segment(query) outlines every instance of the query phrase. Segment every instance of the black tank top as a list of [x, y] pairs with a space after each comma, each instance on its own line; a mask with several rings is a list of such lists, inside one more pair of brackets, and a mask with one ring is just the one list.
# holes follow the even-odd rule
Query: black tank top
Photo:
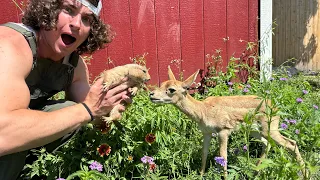
[[37, 58], [37, 54], [36, 52], [37, 48], [36, 43], [36, 37], [32, 30], [29, 29], [15, 23], [7, 23], [2, 25], [11, 28], [21, 33], [25, 37], [28, 42], [33, 54], [33, 65], [32, 69], [30, 73], [25, 80], [30, 92], [30, 100], [29, 109], [37, 109], [43, 106], [47, 100], [57, 93], [64, 90], [68, 89], [72, 82], [74, 74], [74, 70], [78, 63], [79, 56], [75, 51], [69, 56], [68, 63], [62, 63], [53, 61], [49, 59]]

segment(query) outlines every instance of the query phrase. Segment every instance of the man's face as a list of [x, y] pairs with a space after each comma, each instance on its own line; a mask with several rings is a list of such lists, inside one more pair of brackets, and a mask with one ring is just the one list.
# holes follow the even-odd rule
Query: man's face
[[87, 7], [83, 5], [79, 2], [75, 0], [64, 0], [62, 9], [58, 16], [57, 27], [56, 25], [57, 30], [45, 31], [41, 32], [44, 42], [46, 50], [42, 49], [48, 57], [54, 60], [59, 60], [63, 57], [71, 53], [76, 50], [78, 46], [82, 44], [87, 38], [89, 34], [90, 30], [90, 25], [94, 18], [93, 13]]

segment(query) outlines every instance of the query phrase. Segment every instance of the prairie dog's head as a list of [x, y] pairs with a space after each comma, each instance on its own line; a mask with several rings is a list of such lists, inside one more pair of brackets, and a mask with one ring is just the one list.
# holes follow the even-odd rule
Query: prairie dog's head
[[135, 82], [140, 83], [144, 83], [150, 80], [150, 74], [148, 73], [148, 69], [144, 66], [143, 66], [136, 64], [129, 64], [125, 65], [128, 70], [128, 75], [129, 79], [134, 81]]

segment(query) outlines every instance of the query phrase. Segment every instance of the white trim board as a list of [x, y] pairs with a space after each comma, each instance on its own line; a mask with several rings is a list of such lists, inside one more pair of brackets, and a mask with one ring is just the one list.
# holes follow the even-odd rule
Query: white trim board
[[272, 26], [273, 22], [272, 17], [272, 0], [260, 0], [260, 81], [270, 80], [272, 73]]

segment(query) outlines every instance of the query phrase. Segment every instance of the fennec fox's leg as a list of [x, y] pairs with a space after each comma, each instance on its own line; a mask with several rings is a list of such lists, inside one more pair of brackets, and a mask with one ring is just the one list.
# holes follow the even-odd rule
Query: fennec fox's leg
[[202, 176], [205, 172], [206, 162], [209, 150], [211, 138], [212, 138], [212, 134], [203, 134], [203, 145], [202, 149], [203, 147], [202, 152], [202, 164], [200, 173]]
[[[228, 138], [230, 133], [229, 130], [225, 129], [221, 131], [220, 131], [218, 135], [219, 139], [220, 149], [220, 156], [224, 158], [226, 162], [227, 162], [227, 152]], [[224, 178], [227, 178], [227, 163], [226, 164], [224, 167]]]
[[270, 130], [268, 130], [268, 121], [266, 117], [261, 118], [262, 130], [263, 135], [267, 140], [268, 136], [268, 131], [270, 131], [270, 136], [277, 144], [282, 146], [288, 149], [294, 155], [295, 155], [297, 161], [300, 165], [302, 168], [302, 172], [304, 175], [304, 177], [308, 177], [308, 174], [306, 174], [304, 161], [303, 160], [298, 148], [296, 141], [295, 141], [284, 136], [280, 133], [278, 129], [279, 121], [280, 117], [276, 116], [277, 117], [273, 117], [270, 123]]

